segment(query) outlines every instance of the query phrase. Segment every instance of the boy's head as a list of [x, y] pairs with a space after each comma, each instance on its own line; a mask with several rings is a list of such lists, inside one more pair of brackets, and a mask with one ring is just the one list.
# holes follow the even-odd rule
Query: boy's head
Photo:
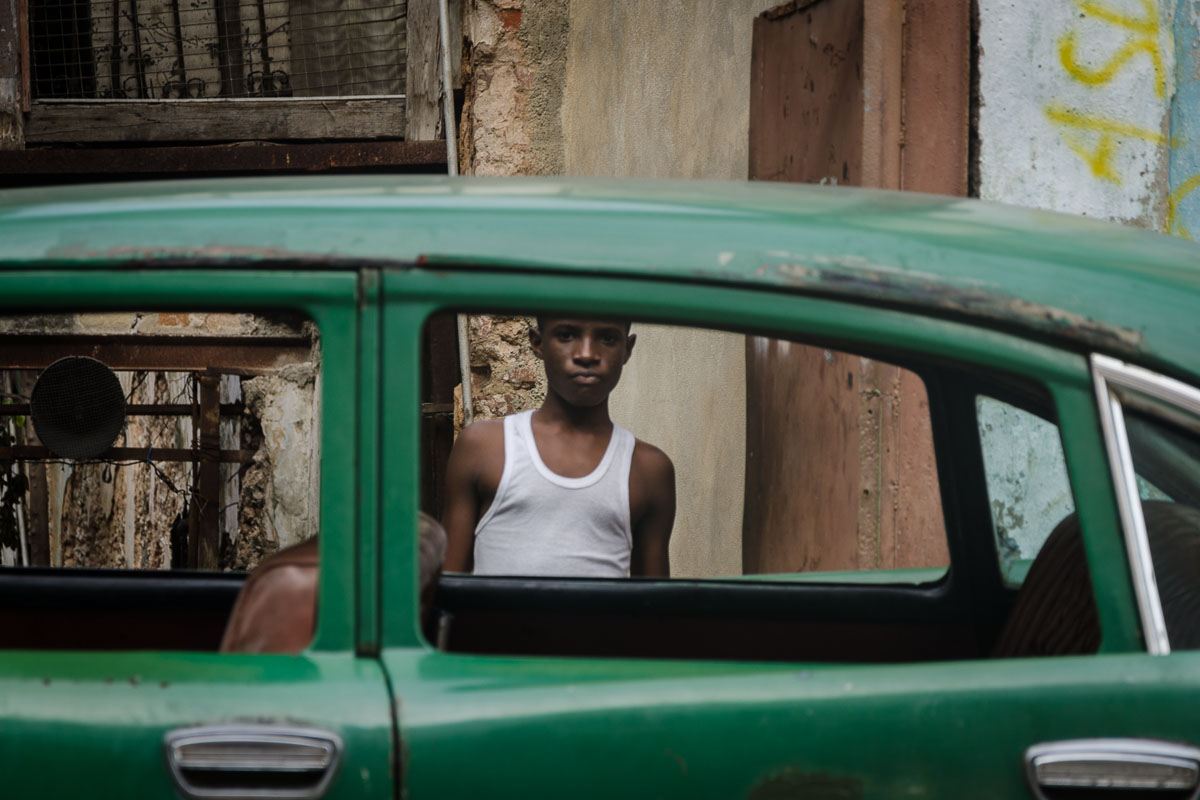
[[623, 367], [630, 357], [637, 336], [630, 332], [631, 322], [624, 319], [607, 320], [537, 316], [537, 327], [530, 330], [530, 341], [536, 355], [544, 362], [549, 388], [569, 405], [588, 407], [603, 404], [618, 383]]

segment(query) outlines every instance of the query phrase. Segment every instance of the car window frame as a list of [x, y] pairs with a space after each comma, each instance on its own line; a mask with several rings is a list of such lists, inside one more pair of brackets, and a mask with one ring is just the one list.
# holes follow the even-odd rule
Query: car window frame
[[[320, 446], [318, 532], [339, 529], [338, 535], [321, 535], [316, 630], [307, 651], [340, 652], [365, 651], [376, 639], [377, 585], [369, 579], [373, 571], [360, 569], [364, 559], [372, 559], [369, 512], [375, 505], [372, 487], [359, 487], [362, 470], [354, 468], [360, 448], [373, 446], [374, 405], [361, 406], [360, 382], [371, 382], [373, 374], [361, 355], [371, 347], [373, 329], [362, 325], [364, 298], [362, 270], [329, 266], [315, 269], [302, 264], [266, 266], [253, 260], [234, 258], [192, 259], [163, 258], [151, 268], [117, 259], [88, 268], [45, 265], [33, 270], [0, 271], [0, 309], [7, 314], [129, 311], [168, 311], [211, 312], [240, 311], [301, 313], [319, 329], [321, 372], [314, 387]], [[98, 577], [95, 570], [52, 568], [53, 576], [76, 577], [102, 587], [117, 587], [125, 576], [145, 570], [107, 569]], [[34, 568], [4, 568], [0, 574], [14, 589], [44, 579], [44, 571]], [[362, 429], [347, 430], [331, 421], [356, 414], [364, 415]], [[181, 579], [202, 584], [211, 573], [194, 573]], [[87, 651], [66, 648], [47, 652], [67, 654]]]
[[[1157, 583], [1124, 414], [1124, 406], [1142, 406], [1134, 393], [1146, 396], [1170, 408], [1175, 407], [1192, 416], [1200, 416], [1200, 389], [1152, 370], [1099, 353], [1091, 353], [1090, 358], [1096, 399], [1115, 492], [1146, 651], [1152, 655], [1170, 655], [1171, 649]], [[1162, 408], [1150, 412], [1162, 416]]]
[[[384, 629], [383, 646], [434, 648], [422, 637], [416, 620], [411, 566], [415, 543], [399, 541], [398, 524], [415, 516], [419, 505], [417, 473], [419, 387], [399, 379], [401, 370], [415, 366], [424, 325], [436, 312], [531, 313], [569, 308], [574, 312], [617, 314], [649, 322], [686, 325], [780, 337], [862, 353], [914, 370], [913, 362], [952, 366], [964, 376], [952, 387], [938, 387], [917, 367], [932, 397], [942, 389], [964, 395], [984, 386], [1038, 384], [1065, 422], [1060, 426], [1073, 487], [1078, 469], [1088, 471], [1085, 482], [1091, 491], [1111, 491], [1091, 464], [1102, 447], [1091, 394], [1091, 376], [1085, 352], [1076, 345], [1032, 340], [1002, 329], [984, 319], [962, 321], [916, 309], [889, 307], [815, 293], [620, 274], [557, 274], [540, 267], [506, 267], [425, 262], [407, 269], [384, 269], [384, 395], [390, 409], [406, 403], [407, 413], [383, 415], [384, 448], [382, 569]], [[1128, 652], [1136, 635], [1132, 597], [1118, 590], [1100, 606], [1108, 651]], [[955, 570], [955, 533], [974, 522], [969, 509], [956, 508], [954, 477], [939, 469], [943, 508], [951, 551], [950, 581]], [[1107, 526], [1095, 519], [1096, 536], [1111, 536], [1119, 547], [1116, 525]], [[1070, 439], [1089, 436], [1095, 440], [1072, 457]], [[783, 584], [785, 590], [801, 592], [813, 584]], [[994, 547], [989, 537], [989, 557], [999, 579]], [[411, 453], [402, 469], [392, 454]], [[1110, 580], [1107, 570], [1094, 571], [1093, 580]], [[947, 438], [935, 431], [935, 453]], [[975, 421], [972, 404], [969, 423], [974, 432]], [[705, 589], [717, 585], [699, 581]], [[986, 498], [980, 508], [987, 515]]]
[[[1072, 513], [1078, 510], [1076, 488], [1072, 481], [1067, 459], [1067, 444], [1055, 404], [1046, 391], [1031, 387], [1022, 387], [1022, 392], [999, 384], [979, 384], [975, 395], [976, 403], [980, 397], [990, 399], [1037, 418], [1053, 427], [1057, 435], [1063, 467], [1073, 505]], [[1036, 558], [1025, 560], [1023, 567], [1018, 567], [1022, 574], [1020, 580], [1013, 580], [1010, 570], [1005, 569], [996, 535], [994, 516], [990, 516], [997, 565], [1003, 585], [1015, 594], [1023, 583], [1025, 574]], [[983, 464], [985, 487], [988, 491], [989, 515], [991, 511], [991, 489], [986, 485], [987, 475], [986, 457]], [[977, 432], [982, 457], [983, 445], [983, 435]], [[1047, 529], [1044, 533], [1048, 536], [1052, 529]]]

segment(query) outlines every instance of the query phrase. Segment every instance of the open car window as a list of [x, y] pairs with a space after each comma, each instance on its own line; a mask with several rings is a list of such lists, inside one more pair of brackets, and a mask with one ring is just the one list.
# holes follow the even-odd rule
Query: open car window
[[[770, 660], [868, 662], [1095, 653], [1100, 641], [1099, 623], [1078, 526], [1051, 395], [1043, 385], [901, 350], [857, 351], [827, 343], [632, 321], [628, 332], [638, 338], [607, 405], [612, 421], [662, 450], [674, 463], [677, 509], [669, 547], [669, 575], [644, 579], [632, 565], [602, 576], [522, 567], [518, 545], [537, 519], [527, 514], [507, 533], [516, 553], [503, 570], [474, 571], [480, 537], [496, 536], [488, 514], [514, 485], [509, 446], [520, 460], [553, 445], [551, 430], [536, 431], [534, 412], [549, 394], [542, 363], [527, 350], [535, 317], [470, 315], [469, 332], [472, 426], [492, 426], [492, 450], [475, 451], [471, 481], [491, 469], [492, 480], [470, 519], [461, 566], [449, 565], [438, 592], [438, 647], [453, 652]], [[456, 341], [452, 315], [435, 315], [426, 322], [423, 416], [422, 506], [448, 523], [447, 459], [468, 436], [460, 373], [438, 376], [435, 355]], [[575, 541], [569, 520], [535, 534], [537, 552]], [[598, 448], [570, 479], [600, 467], [603, 446]], [[555, 511], [570, 499], [554, 494]], [[1006, 386], [993, 397], [983, 387]], [[1067, 568], [1073, 580], [1055, 580]]]
[[278, 552], [312, 539], [318, 531], [320, 342], [315, 324], [300, 315], [285, 313], [132, 312], [0, 316], [0, 551], [13, 620], [0, 627], [0, 648], [217, 649], [244, 574]]
[[[631, 328], [637, 344], [608, 402], [612, 419], [640, 440], [661, 450], [673, 461], [677, 496], [675, 520], [670, 539], [670, 578], [686, 579], [922, 585], [944, 578], [949, 558], [931, 430], [930, 405], [925, 383], [913, 370], [844, 351], [780, 339], [634, 321]], [[472, 317], [472, 418], [477, 422], [516, 418], [540, 406], [548, 391], [543, 366], [529, 350], [529, 332], [535, 317]], [[453, 390], [456, 375], [437, 377], [427, 357], [424, 405], [423, 510], [442, 518], [446, 514], [445, 461], [465, 422], [461, 389]], [[485, 537], [496, 512], [491, 509], [501, 476], [506, 490], [516, 478], [497, 470], [473, 521]], [[427, 353], [444, 352], [448, 327], [442, 314], [427, 324]], [[505, 565], [512, 576], [579, 577], [568, 573], [547, 573], [512, 560]], [[572, 531], [555, 531], [554, 536], [569, 540]], [[495, 438], [510, 446], [507, 432]], [[515, 468], [501, 456], [504, 471]]]
[[1060, 434], [1055, 424], [1019, 407], [985, 395], [976, 397], [976, 414], [997, 555], [1005, 584], [1019, 587], [1052, 530], [1075, 510]]
[[1133, 401], [1124, 407], [1124, 419], [1154, 571], [1156, 585], [1171, 650], [1200, 649], [1200, 419], [1182, 409], [1165, 407], [1160, 403], [1126, 394]]

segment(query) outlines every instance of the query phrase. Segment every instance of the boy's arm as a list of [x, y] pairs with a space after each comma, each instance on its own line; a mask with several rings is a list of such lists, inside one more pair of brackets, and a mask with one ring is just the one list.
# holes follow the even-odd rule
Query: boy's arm
[[634, 487], [631, 497], [631, 511], [636, 510], [636, 516], [632, 523], [633, 545], [630, 571], [632, 576], [669, 577], [669, 542], [676, 510], [675, 477], [673, 464], [668, 456], [657, 448], [639, 440], [635, 447], [631, 469], [631, 476]]
[[474, 533], [479, 517], [479, 503], [478, 480], [485, 436], [480, 425], [472, 425], [462, 431], [453, 446], [448, 462], [445, 484], [445, 496], [441, 520], [447, 536], [446, 555], [443, 569], [447, 572], [470, 573], [473, 568], [473, 553]]

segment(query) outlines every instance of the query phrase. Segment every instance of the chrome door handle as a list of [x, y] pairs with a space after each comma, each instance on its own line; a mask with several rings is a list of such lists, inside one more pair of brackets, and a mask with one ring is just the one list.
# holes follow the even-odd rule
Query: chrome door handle
[[1164, 797], [1195, 798], [1200, 787], [1200, 748], [1153, 740], [1112, 738], [1108, 739], [1081, 739], [1035, 745], [1026, 751], [1025, 758], [1029, 779], [1035, 795], [1042, 800], [1054, 800], [1060, 792], [1067, 797], [1072, 790], [1111, 789], [1114, 795], [1130, 797], [1132, 792], [1162, 792]]
[[337, 735], [320, 729], [255, 723], [199, 726], [177, 729], [167, 733], [164, 740], [166, 762], [175, 784], [185, 796], [194, 800], [231, 800], [235, 798], [285, 800], [314, 800], [325, 792], [340, 763], [343, 743]]

